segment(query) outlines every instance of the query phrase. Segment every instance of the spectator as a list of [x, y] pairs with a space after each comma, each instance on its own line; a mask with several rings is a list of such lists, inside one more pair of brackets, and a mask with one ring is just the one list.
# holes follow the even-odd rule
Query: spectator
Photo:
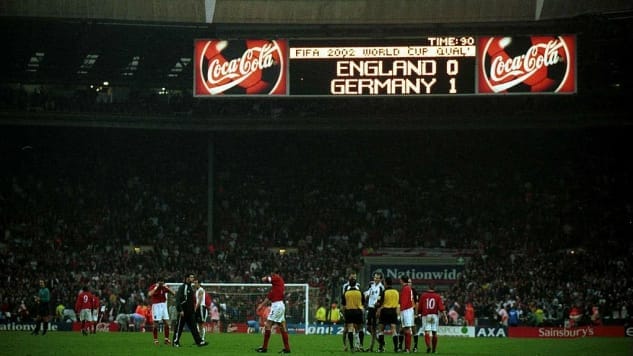
[[506, 327], [508, 326], [509, 319], [509, 315], [506, 304], [504, 305], [499, 308], [497, 312], [498, 316], [498, 320], [500, 325]]
[[467, 326], [475, 326], [475, 312], [473, 304], [469, 301], [466, 303], [465, 310], [464, 319]]
[[323, 304], [324, 303], [319, 303], [319, 305], [315, 313], [315, 323], [318, 325], [322, 325], [326, 323], [327, 310]]
[[602, 325], [602, 321], [598, 305], [593, 305], [591, 308], [591, 313], [590, 317], [591, 323], [593, 326], [598, 326]]
[[508, 326], [519, 326], [520, 320], [520, 314], [518, 309], [515, 304], [512, 304], [508, 312]]
[[[224, 141], [217, 146], [213, 238], [213, 252], [207, 250], [205, 202], [207, 165], [154, 145], [148, 135], [113, 134], [96, 136], [75, 128], [51, 132], [62, 140], [51, 146], [42, 135], [7, 128], [0, 146], [10, 173], [1, 176], [0, 195], [3, 223], [0, 258], [6, 277], [0, 280], [4, 316], [15, 321], [20, 300], [30, 300], [28, 281], [38, 280], [42, 271], [51, 272], [51, 296], [66, 305], [74, 303], [75, 291], [85, 284], [107, 296], [127, 301], [117, 307], [127, 313], [146, 295], [150, 272], [175, 276], [174, 261], [189, 251], [205, 270], [194, 264], [185, 267], [218, 282], [252, 281], [253, 271], [265, 269], [278, 254], [262, 255], [256, 246], [284, 245], [305, 247], [284, 256], [289, 281], [307, 281], [325, 297], [335, 297], [338, 276], [328, 273], [328, 266], [341, 263], [362, 270], [362, 251], [384, 252], [386, 247], [400, 248], [400, 236], [418, 236], [419, 246], [434, 250], [440, 246], [475, 251], [464, 261], [464, 272], [446, 294], [448, 300], [461, 302], [468, 295], [479, 318], [494, 317], [494, 306], [521, 296], [526, 305], [540, 305], [545, 324], [563, 325], [571, 304], [599, 305], [603, 318], [621, 321], [623, 305], [630, 306], [633, 298], [628, 284], [620, 276], [631, 275], [631, 243], [622, 237], [631, 235], [628, 220], [632, 198], [627, 185], [632, 172], [612, 135], [580, 130], [562, 133], [514, 134], [482, 131], [478, 137], [452, 132], [455, 137], [444, 141], [441, 134], [422, 136], [432, 149], [415, 157], [425, 169], [398, 154], [399, 148], [377, 139], [370, 144], [393, 149], [397, 158], [363, 147], [374, 163], [369, 163], [334, 140], [311, 153], [294, 141], [292, 153], [277, 147], [271, 137], [259, 141], [266, 150], [252, 153]], [[534, 157], [534, 165], [516, 164], [497, 165], [505, 156], [491, 152], [475, 152], [474, 147], [485, 147], [491, 142], [510, 157]], [[126, 142], [148, 141], [146, 148], [120, 143], [121, 153], [114, 149], [114, 135]], [[446, 156], [443, 144], [453, 147], [457, 156], [469, 157], [472, 164]], [[21, 150], [20, 139], [31, 134], [39, 145]], [[195, 137], [186, 137], [187, 147], [205, 152], [206, 141], [199, 147]], [[292, 171], [270, 157], [282, 155], [292, 161]], [[52, 261], [61, 261], [72, 272], [60, 271]], [[152, 160], [149, 150], [158, 150], [161, 160]], [[567, 275], [584, 276], [566, 285]], [[563, 159], [554, 161], [547, 157], [556, 151]], [[163, 159], [176, 164], [161, 170]], [[177, 241], [188, 241], [176, 249], [169, 248]], [[46, 246], [46, 254], [31, 247]], [[513, 251], [511, 259], [504, 256], [503, 251]], [[375, 175], [374, 162], [383, 173]], [[98, 183], [93, 177], [109, 177]], [[82, 259], [77, 250], [91, 256]], [[104, 142], [98, 148], [90, 142]], [[135, 252], [130, 246], [144, 246]], [[302, 213], [292, 210], [301, 205]]]
[[575, 304], [573, 304], [569, 312], [569, 316], [568, 323], [569, 327], [572, 328], [578, 326], [579, 326], [579, 321], [580, 323], [582, 317], [582, 313], [579, 307]]
[[336, 302], [332, 302], [329, 310], [328, 310], [326, 319], [329, 324], [333, 326], [338, 325], [341, 320], [341, 317], [342, 313]]

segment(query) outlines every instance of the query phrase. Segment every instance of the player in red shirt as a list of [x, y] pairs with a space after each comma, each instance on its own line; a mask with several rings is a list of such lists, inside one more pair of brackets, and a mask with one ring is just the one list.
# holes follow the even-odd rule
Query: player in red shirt
[[93, 296], [88, 286], [84, 286], [79, 294], [78, 294], [75, 305], [75, 310], [81, 323], [81, 329], [84, 336], [88, 335], [92, 322]]
[[278, 325], [278, 329], [281, 334], [284, 346], [284, 349], [279, 352], [282, 353], [290, 353], [289, 339], [286, 326], [284, 297], [285, 291], [285, 282], [277, 270], [269, 276], [262, 277], [262, 282], [272, 283], [271, 288], [266, 297], [259, 305], [257, 309], [263, 308], [270, 302], [270, 311], [264, 326], [265, 329], [263, 345], [255, 350], [259, 353], [266, 353], [268, 348], [269, 341], [273, 324]]
[[431, 283], [428, 290], [420, 296], [417, 310], [418, 314], [421, 314], [424, 326], [425, 337], [425, 341], [427, 348], [427, 353], [431, 352], [435, 353], [438, 339], [437, 334], [439, 323], [439, 315], [441, 314], [445, 323], [447, 322], [447, 317], [444, 305], [441, 297], [435, 290], [434, 284]]
[[400, 351], [411, 352], [412, 329], [415, 325], [414, 321], [415, 307], [414, 302], [415, 298], [411, 284], [412, 282], [411, 278], [407, 276], [402, 276], [401, 281], [402, 286], [399, 297], [401, 324], [401, 334], [404, 334], [404, 349], [402, 350], [402, 343], [400, 343]]
[[99, 321], [100, 298], [98, 295], [94, 294], [93, 294], [92, 315], [92, 320], [93, 320], [91, 333], [96, 335], [96, 328]]
[[169, 335], [169, 316], [167, 304], [167, 298], [168, 294], [176, 295], [176, 293], [168, 286], [164, 284], [164, 278], [158, 278], [157, 282], [151, 285], [148, 290], [148, 294], [151, 304], [152, 328], [154, 344], [159, 344], [158, 337], [159, 324], [162, 320], [164, 335], [164, 343], [168, 345], [170, 344]]
[[467, 326], [474, 326], [475, 324], [475, 312], [473, 304], [469, 301], [468, 301], [465, 307], [465, 314], [464, 318]]

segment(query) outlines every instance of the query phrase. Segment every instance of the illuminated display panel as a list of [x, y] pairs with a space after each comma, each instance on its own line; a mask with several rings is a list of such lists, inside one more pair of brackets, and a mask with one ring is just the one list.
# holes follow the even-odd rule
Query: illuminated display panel
[[199, 39], [194, 41], [194, 97], [243, 96], [384, 96], [536, 94], [568, 94], [576, 92], [576, 35], [521, 35], [517, 36], [451, 36], [385, 40], [283, 40], [255, 39], [245, 40]]
[[576, 92], [576, 37], [572, 35], [534, 35], [532, 36], [506, 36], [484, 37], [478, 38], [478, 94], [505, 94], [552, 93], [567, 94]]
[[194, 41], [194, 58], [193, 62], [194, 76], [194, 96], [198, 97], [229, 96], [258, 96], [287, 95], [287, 42], [283, 40], [256, 39], [244, 40], [198, 39]]
[[289, 52], [289, 90], [291, 95], [359, 96], [372, 95], [394, 96], [401, 95], [439, 95], [474, 94], [476, 87], [475, 81], [476, 63], [476, 39], [470, 35], [464, 37], [430, 37], [403, 42], [392, 41], [380, 44], [375, 41], [365, 43], [320, 42], [291, 42]]

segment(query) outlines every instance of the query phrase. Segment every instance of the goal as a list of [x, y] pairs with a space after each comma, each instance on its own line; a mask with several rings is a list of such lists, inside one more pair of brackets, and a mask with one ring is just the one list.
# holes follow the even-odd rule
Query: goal
[[[210, 294], [220, 313], [220, 325], [208, 325], [211, 332], [246, 332], [248, 329], [247, 325], [249, 320], [257, 320], [256, 309], [259, 304], [266, 296], [272, 285], [261, 283], [201, 283], [206, 292]], [[286, 322], [289, 332], [302, 333], [308, 334], [308, 328], [311, 309], [317, 309], [310, 304], [311, 292], [314, 299], [318, 294], [318, 288], [310, 288], [308, 284], [285, 283]], [[165, 283], [176, 291], [182, 283]], [[173, 305], [173, 297], [171, 297], [169, 304]]]

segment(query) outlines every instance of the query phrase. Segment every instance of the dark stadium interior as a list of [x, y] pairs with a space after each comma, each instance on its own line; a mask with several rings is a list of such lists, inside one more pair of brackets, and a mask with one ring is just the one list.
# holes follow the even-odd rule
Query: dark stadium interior
[[[139, 126], [137, 122], [154, 127], [205, 129], [324, 129], [419, 128], [473, 125], [477, 127], [562, 125], [631, 124], [626, 105], [632, 94], [631, 70], [625, 50], [633, 43], [630, 14], [588, 15], [563, 19], [510, 23], [447, 24], [441, 27], [426, 24], [393, 26], [381, 28], [384, 38], [410, 37], [416, 33], [485, 35], [499, 33], [523, 34], [544, 33], [575, 33], [578, 38], [578, 93], [570, 96], [500, 96], [395, 98], [391, 97], [301, 98], [261, 98], [255, 101], [246, 101], [236, 97], [207, 100], [192, 97], [192, 41], [197, 38], [238, 38], [274, 36], [292, 39], [331, 38], [367, 38], [370, 26], [350, 25], [322, 26], [281, 25], [179, 24], [151, 24], [89, 20], [9, 17], [0, 22], [1, 30], [8, 38], [0, 63], [3, 68], [3, 112], [0, 118], [3, 122], [41, 122], [76, 125], [75, 112], [92, 112], [88, 125]], [[97, 55], [94, 63], [89, 63], [88, 55]], [[30, 113], [11, 112], [17, 107]], [[129, 59], [138, 57], [138, 66]], [[108, 89], [112, 99], [106, 100]]]
[[[545, 309], [549, 324], [562, 326], [571, 305], [581, 305], [586, 312], [599, 305], [605, 324], [628, 325], [633, 304], [633, 201], [632, 174], [633, 130], [630, 103], [633, 93], [630, 53], [633, 42], [633, 12], [631, 4], [616, 1], [618, 8], [557, 18], [560, 8], [548, 8], [551, 17], [536, 21], [521, 19], [500, 21], [387, 24], [355, 23], [216, 23], [29, 15], [19, 11], [0, 16], [0, 31], [4, 38], [0, 64], [0, 151], [3, 167], [0, 176], [0, 250], [2, 319], [15, 320], [20, 302], [34, 292], [38, 278], [50, 279], [55, 302], [71, 305], [76, 291], [87, 283], [103, 297], [124, 296], [128, 303], [108, 306], [119, 312], [132, 311], [152, 279], [162, 275], [178, 280], [186, 270], [209, 282], [253, 282], [281, 259], [287, 283], [311, 283], [322, 300], [335, 299], [346, 272], [362, 270], [365, 257], [388, 249], [462, 252], [468, 259], [464, 274], [445, 290], [447, 303], [473, 301], [482, 325], [495, 323], [496, 310], [507, 301], [519, 299], [527, 317], [534, 307]], [[407, 38], [419, 33], [484, 35], [497, 34], [572, 33], [578, 35], [577, 92], [570, 95], [531, 95], [372, 97], [197, 98], [193, 96], [192, 43], [195, 38]], [[262, 253], [265, 248], [299, 248], [292, 254]], [[128, 250], [129, 246], [150, 246], [142, 254]], [[86, 62], [87, 54], [99, 54], [95, 63]], [[180, 261], [174, 251], [192, 256]], [[139, 66], [127, 61], [138, 55]]]

